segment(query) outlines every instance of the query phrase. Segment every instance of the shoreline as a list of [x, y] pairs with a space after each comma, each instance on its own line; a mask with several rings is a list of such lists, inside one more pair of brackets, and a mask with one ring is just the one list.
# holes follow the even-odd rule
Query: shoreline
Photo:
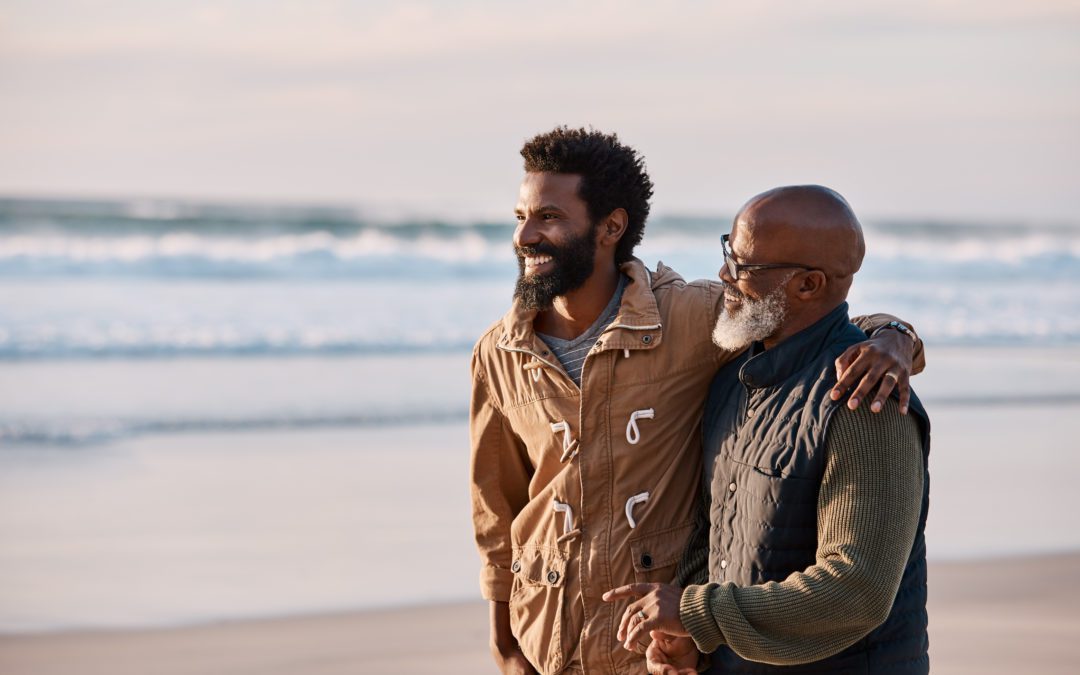
[[[73, 665], [87, 675], [136, 675], [141, 673], [227, 675], [254, 672], [273, 674], [303, 672], [310, 675], [343, 675], [358, 672], [429, 673], [495, 672], [487, 648], [487, 608], [484, 602], [471, 601], [389, 609], [221, 622], [180, 627], [0, 635], [0, 671], [14, 675], [51, 675], [71, 672]], [[962, 561], [933, 561], [929, 562], [931, 660], [936, 674], [1038, 672], [1047, 674], [1072, 672], [1080, 656], [1080, 586], [1067, 582], [1080, 566], [1080, 551], [1032, 556], [1008, 556]]]

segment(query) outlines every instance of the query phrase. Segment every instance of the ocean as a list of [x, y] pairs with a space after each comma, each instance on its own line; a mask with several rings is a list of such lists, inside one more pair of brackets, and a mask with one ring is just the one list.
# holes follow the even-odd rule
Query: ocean
[[[475, 598], [477, 569], [469, 532], [467, 469], [468, 353], [477, 336], [507, 309], [517, 269], [510, 245], [513, 223], [382, 217], [353, 208], [143, 200], [99, 201], [0, 199], [0, 579], [0, 633], [159, 625]], [[947, 447], [934, 453], [947, 483], [935, 480], [935, 506], [942, 510], [935, 551], [942, 557], [1000, 555], [1080, 547], [1080, 537], [1018, 519], [1003, 537], [1000, 517], [995, 526], [964, 510], [1016, 470], [1006, 442], [1031, 445], [1024, 459], [1064, 475], [1080, 466], [1069, 449], [1080, 397], [1080, 224], [866, 220], [868, 255], [850, 298], [853, 313], [887, 311], [913, 321], [927, 345], [930, 368], [914, 382], [940, 425]], [[716, 277], [727, 217], [653, 217], [638, 255], [652, 266], [661, 260], [688, 278]], [[978, 482], [967, 469], [974, 435], [987, 454]], [[1015, 433], [1035, 426], [1034, 440]]]

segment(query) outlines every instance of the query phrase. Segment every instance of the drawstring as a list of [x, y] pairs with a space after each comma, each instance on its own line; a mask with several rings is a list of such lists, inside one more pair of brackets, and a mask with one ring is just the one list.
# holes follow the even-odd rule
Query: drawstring
[[527, 371], [531, 371], [532, 378], [534, 382], [538, 382], [543, 373], [542, 369], [545, 364], [534, 357], [533, 361], [527, 363], [522, 366], [523, 370]]
[[561, 462], [566, 462], [574, 458], [578, 453], [579, 447], [578, 440], [576, 438], [571, 442], [570, 446], [565, 449], [560, 459]]
[[637, 444], [640, 439], [640, 431], [637, 424], [637, 419], [653, 419], [655, 414], [653, 409], [651, 408], [632, 412], [626, 430], [626, 438], [628, 443], [633, 444]]
[[565, 514], [563, 530], [563, 535], [564, 537], [574, 532], [573, 519], [573, 511], [569, 504], [559, 502], [557, 499], [553, 501], [553, 507], [555, 512], [560, 512]]
[[563, 452], [560, 461], [565, 462], [574, 457], [578, 452], [578, 439], [571, 439], [571, 429], [566, 421], [551, 423], [551, 428], [553, 432], [557, 433], [561, 431], [563, 434], [562, 440]]
[[649, 492], [646, 491], [631, 497], [627, 500], [625, 507], [625, 514], [631, 529], [635, 529], [637, 523], [633, 516], [633, 510], [636, 505], [647, 502], [649, 498]]
[[551, 430], [555, 433], [562, 432], [563, 434], [562, 443], [564, 452], [569, 449], [571, 442], [569, 424], [565, 421], [560, 421], [551, 423]]
[[630, 354], [630, 350], [628, 348], [624, 348], [623, 350], [624, 354], [624, 358], [629, 358]]

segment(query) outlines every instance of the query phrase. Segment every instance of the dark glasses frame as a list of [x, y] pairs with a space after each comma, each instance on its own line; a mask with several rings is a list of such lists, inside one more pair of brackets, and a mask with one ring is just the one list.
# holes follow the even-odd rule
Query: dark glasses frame
[[796, 268], [806, 270], [821, 270], [819, 268], [793, 263], [771, 263], [743, 264], [739, 263], [734, 260], [732, 251], [729, 243], [730, 235], [726, 234], [721, 236], [722, 250], [724, 258], [724, 263], [731, 277], [737, 280], [740, 279], [740, 272], [773, 269], [777, 269]]

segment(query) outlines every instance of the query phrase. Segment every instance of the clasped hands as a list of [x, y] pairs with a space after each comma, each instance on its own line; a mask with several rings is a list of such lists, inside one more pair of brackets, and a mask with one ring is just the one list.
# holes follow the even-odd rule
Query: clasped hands
[[[682, 623], [679, 612], [682, 589], [674, 585], [654, 583], [639, 583], [624, 586], [611, 590], [603, 595], [603, 601], [610, 602], [625, 599], [632, 599], [622, 615], [617, 636], [627, 650], [645, 654], [649, 673], [660, 675], [691, 675], [697, 672], [698, 652], [695, 644]], [[651, 642], [646, 641], [645, 637], [651, 637]]]

